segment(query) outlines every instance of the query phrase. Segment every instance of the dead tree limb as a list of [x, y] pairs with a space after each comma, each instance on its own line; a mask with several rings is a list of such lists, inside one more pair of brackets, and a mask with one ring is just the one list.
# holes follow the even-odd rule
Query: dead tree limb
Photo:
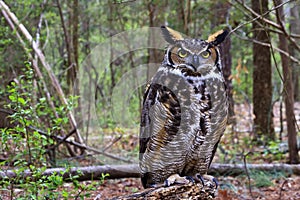
[[[53, 139], [58, 142], [58, 143], [51, 147], [49, 148], [54, 148], [61, 144], [62, 143], [69, 144], [81, 149], [82, 150], [86, 150], [90, 152], [92, 152], [96, 154], [101, 154], [107, 157], [111, 158], [115, 160], [122, 161], [126, 163], [132, 163], [134, 162], [129, 159], [128, 159], [106, 152], [103, 150], [99, 150], [93, 147], [88, 146], [84, 144], [79, 143], [75, 141], [67, 139], [74, 133], [75, 129], [74, 129], [64, 137], [56, 135], [49, 135], [44, 131], [32, 126], [27, 127], [35, 131], [44, 136], [49, 137]], [[1, 108], [0, 111], [1, 113]]]
[[[109, 174], [109, 179], [123, 178], [136, 177], [140, 177], [139, 169], [138, 165], [106, 165], [102, 166], [98, 166], [78, 167], [73, 167], [69, 169], [65, 168], [54, 168], [46, 169], [40, 176], [50, 176], [54, 174], [58, 176], [62, 176], [65, 181], [70, 181], [70, 177], [74, 176], [78, 176], [77, 180], [81, 181], [88, 180], [97, 180], [102, 179], [102, 174]], [[0, 170], [0, 180], [9, 179], [13, 180], [17, 177], [22, 179], [30, 178], [32, 174], [29, 170], [25, 170], [19, 175], [15, 172], [18, 170]]]
[[[66, 182], [70, 176], [78, 176], [78, 180], [82, 181], [87, 180], [96, 180], [102, 178], [102, 173], [104, 174], [108, 173], [109, 175], [108, 179], [129, 178], [129, 177], [136, 178], [140, 177], [139, 168], [138, 164], [130, 164], [126, 165], [106, 165], [100, 166], [78, 167], [73, 167], [69, 169], [63, 168], [56, 168], [46, 169], [40, 176], [49, 176], [55, 173], [58, 175], [63, 177]], [[290, 174], [300, 175], [300, 165], [278, 164], [247, 164], [247, 168], [251, 176], [251, 171], [256, 170], [260, 171], [273, 172], [281, 172], [285, 173]], [[237, 176], [245, 173], [245, 164], [223, 164], [213, 163], [208, 173], [216, 177], [221, 176]], [[0, 170], [0, 180], [7, 179], [13, 179], [20, 176], [24, 179], [31, 176], [31, 172], [28, 170], [26, 170], [19, 175], [14, 172], [17, 170]]]

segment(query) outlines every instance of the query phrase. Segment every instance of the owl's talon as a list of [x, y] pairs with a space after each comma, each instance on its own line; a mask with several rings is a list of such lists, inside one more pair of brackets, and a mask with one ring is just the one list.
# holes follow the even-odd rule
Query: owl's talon
[[188, 176], [186, 176], [182, 177], [177, 174], [174, 174], [172, 175], [166, 180], [164, 184], [165, 186], [166, 187], [167, 187], [174, 184], [187, 184], [191, 182], [194, 183], [194, 179], [192, 177]]
[[185, 176], [185, 179], [194, 184], [195, 183], [195, 179], [191, 176]]
[[217, 179], [215, 178], [213, 178], [213, 182], [215, 183], [215, 189], [217, 189], [219, 184], [218, 183]]
[[201, 175], [199, 174], [198, 173], [195, 177], [197, 178], [197, 181], [201, 182], [204, 187], [204, 181]]
[[157, 188], [159, 186], [156, 184], [148, 184], [148, 187], [146, 188]]
[[169, 187], [171, 185], [169, 181], [167, 180], [169, 179], [165, 180], [164, 186], [167, 187]]
[[201, 182], [203, 186], [209, 186], [209, 184], [213, 182], [215, 185], [215, 189], [217, 189], [219, 184], [218, 183], [217, 179], [215, 177], [208, 175], [206, 175], [206, 174], [202, 176], [203, 175], [198, 174], [195, 176], [199, 181], [200, 182]]

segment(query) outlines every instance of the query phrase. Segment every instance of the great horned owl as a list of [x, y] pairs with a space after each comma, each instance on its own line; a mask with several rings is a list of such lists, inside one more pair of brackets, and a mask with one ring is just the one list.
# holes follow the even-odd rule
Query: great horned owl
[[225, 130], [228, 112], [228, 102], [225, 83], [223, 75], [220, 54], [217, 45], [221, 43], [225, 38], [228, 32], [224, 30], [218, 32], [212, 35], [206, 40], [184, 38], [180, 33], [173, 30], [171, 28], [162, 26], [162, 33], [165, 39], [169, 44], [166, 50], [163, 62], [147, 87], [144, 97], [143, 106], [141, 117], [140, 140], [140, 166], [142, 183], [145, 188], [150, 187], [155, 187], [160, 184], [164, 184], [168, 186], [175, 183], [186, 183], [187, 180], [203, 180], [207, 173], [217, 148], [219, 142]]

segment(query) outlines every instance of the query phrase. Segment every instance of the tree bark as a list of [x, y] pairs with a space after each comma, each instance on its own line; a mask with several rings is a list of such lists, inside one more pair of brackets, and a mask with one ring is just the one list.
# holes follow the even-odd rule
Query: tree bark
[[159, 199], [170, 200], [175, 200], [186, 199], [195, 200], [199, 199], [204, 200], [212, 199], [216, 196], [217, 190], [215, 187], [204, 186], [200, 183], [195, 184], [189, 183], [191, 184], [181, 185], [175, 185], [167, 187], [163, 187], [147, 189], [130, 195], [115, 197], [109, 200], [123, 200], [140, 199], [155, 200]]
[[78, 68], [78, 42], [79, 38], [78, 34], [79, 14], [78, 0], [69, 1], [67, 2], [68, 12], [68, 23], [66, 23], [64, 17], [62, 9], [60, 2], [60, 0], [56, 0], [57, 5], [63, 30], [63, 32], [65, 43], [67, 58], [67, 60], [65, 60], [66, 69], [67, 73], [67, 83], [69, 87], [68, 90], [69, 94], [77, 96], [79, 92], [76, 87], [77, 76]]
[[[157, 1], [158, 2], [149, 1], [148, 5], [149, 19], [149, 26], [152, 27], [159, 27], [163, 25], [164, 25], [164, 18], [165, 8], [168, 2], [164, 1], [161, 2]], [[147, 75], [147, 80], [150, 80], [156, 72], [157, 71], [159, 66], [163, 59], [164, 53], [164, 52], [158, 49], [153, 49], [149, 48], [148, 51], [148, 63], [153, 63], [158, 65], [150, 65], [148, 66]], [[150, 47], [157, 46], [156, 43], [158, 42], [156, 38], [156, 35], [151, 32], [150, 32], [148, 40], [149, 46]]]
[[[255, 127], [255, 131], [258, 137], [253, 139], [259, 141], [260, 143], [260, 139], [275, 140], [275, 135], [272, 117], [273, 117], [272, 108], [272, 82], [271, 56], [269, 47], [264, 46], [254, 43], [253, 44], [253, 111], [255, 116], [254, 123]], [[269, 43], [269, 33], [266, 28], [267, 24], [262, 20], [258, 20], [265, 27], [261, 27], [255, 20], [253, 23], [253, 39], [260, 41], [260, 42]], [[268, 1], [264, 0], [252, 0], [252, 7], [254, 12], [261, 14], [265, 13], [268, 9]], [[266, 15], [264, 18], [268, 17]], [[261, 136], [265, 136], [264, 138]]]
[[[290, 30], [291, 34], [296, 34], [300, 35], [300, 19], [299, 15], [300, 9], [299, 11], [300, 5], [295, 5], [295, 6], [291, 8], [290, 13], [291, 16], [290, 21]], [[293, 79], [294, 95], [294, 100], [296, 101], [300, 101], [300, 69], [299, 64], [292, 62], [291, 61]], [[300, 55], [299, 51], [297, 52], [294, 44], [290, 44], [290, 55], [296, 58]], [[298, 44], [300, 44], [300, 39], [295, 39]]]
[[[221, 55], [221, 59], [223, 67], [223, 72], [227, 88], [227, 90], [229, 101], [229, 123], [232, 123], [234, 118], [234, 106], [233, 93], [233, 89], [232, 80], [230, 79], [231, 75], [232, 63], [232, 57], [230, 49], [231, 49], [231, 39], [232, 38], [228, 37], [226, 39], [220, 46]], [[226, 24], [229, 19], [229, 12], [231, 5], [227, 2], [215, 2], [213, 9], [215, 11], [213, 16], [212, 25], [212, 29], [216, 26]]]
[[[289, 63], [289, 58], [285, 55], [281, 53], [281, 60], [283, 72], [284, 92], [283, 91], [284, 96], [284, 100], [286, 109], [286, 113], [287, 127], [288, 135], [289, 157], [289, 163], [294, 164], [298, 164], [299, 162], [299, 157], [297, 145], [297, 137], [296, 126], [295, 128], [296, 121], [294, 111], [294, 97], [293, 90], [292, 75], [292, 71], [291, 67]], [[288, 46], [288, 41], [284, 34], [279, 34], [279, 48], [287, 52], [289, 51]], [[285, 20], [283, 12], [283, 7], [279, 7], [276, 11], [276, 15], [278, 23], [283, 27], [284, 27], [284, 20]], [[274, 4], [275, 6], [280, 4], [283, 2], [280, 0], [274, 0]]]

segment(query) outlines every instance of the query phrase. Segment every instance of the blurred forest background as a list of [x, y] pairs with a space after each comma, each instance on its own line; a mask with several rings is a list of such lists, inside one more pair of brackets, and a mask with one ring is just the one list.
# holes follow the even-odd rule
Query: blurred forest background
[[[117, 43], [130, 47], [134, 41], [129, 34], [119, 40], [112, 39], [120, 34], [148, 27], [158, 27], [166, 25], [188, 36], [206, 39], [209, 35], [220, 29], [230, 29], [230, 35], [221, 46], [223, 66], [230, 99], [230, 120], [214, 162], [227, 163], [244, 163], [246, 156], [249, 163], [284, 163], [299, 164], [300, 128], [300, 2], [295, 0], [229, 0], [225, 1], [185, 0], [176, 1], [138, 0], [87, 1], [77, 0], [26, 0], [4, 1], [0, 0], [0, 95], [0, 125], [1, 129], [0, 152], [0, 165], [3, 170], [18, 168], [19, 172], [27, 170], [37, 174], [49, 167], [59, 167], [135, 163], [138, 159], [138, 139], [140, 110], [145, 83], [138, 83], [139, 87], [127, 94], [126, 90], [114, 99], [114, 90], [121, 85], [126, 85], [128, 79], [140, 81], [140, 75], [149, 80], [157, 69], [157, 65], [151, 65], [146, 63], [161, 63], [164, 53], [163, 48], [149, 48], [166, 44], [159, 35], [152, 32], [140, 36], [149, 47], [138, 49], [139, 44], [133, 44], [138, 48], [123, 53]], [[118, 111], [119, 116], [113, 117], [113, 106], [130, 96], [126, 105], [126, 114]], [[146, 73], [131, 77], [123, 76], [139, 67]], [[89, 59], [100, 53], [97, 63], [103, 70], [97, 71]], [[13, 193], [11, 179], [0, 182], [8, 190]], [[30, 183], [32, 193], [40, 190], [41, 185]], [[43, 180], [55, 188], [53, 181]], [[119, 123], [117, 119], [123, 118], [126, 123]], [[80, 87], [79, 81], [85, 82], [84, 88]], [[145, 33], [139, 30], [134, 36]], [[95, 110], [97, 119], [91, 116]], [[103, 55], [107, 61], [102, 62]], [[88, 71], [83, 67], [89, 65]]]

